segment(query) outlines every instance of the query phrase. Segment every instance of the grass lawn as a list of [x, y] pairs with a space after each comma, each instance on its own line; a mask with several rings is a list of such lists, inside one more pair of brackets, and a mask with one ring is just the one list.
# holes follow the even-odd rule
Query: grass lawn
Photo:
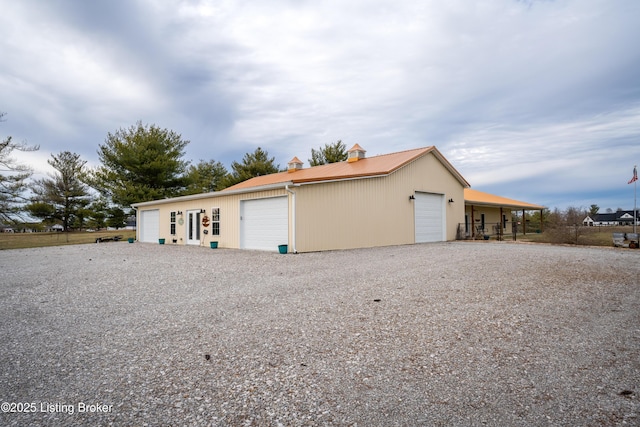
[[135, 238], [136, 230], [119, 230], [115, 231], [106, 231], [90, 232], [80, 231], [67, 233], [59, 232], [17, 233], [0, 233], [0, 249], [11, 249], [41, 247], [48, 246], [71, 245], [78, 244], [95, 243], [97, 238], [107, 238], [120, 235], [125, 242], [129, 238]]
[[[581, 245], [600, 246], [613, 246], [612, 233], [633, 233], [633, 226], [603, 226], [599, 227], [584, 227], [580, 229], [580, 235], [577, 242]], [[541, 233], [527, 233], [526, 235], [518, 234], [517, 239], [521, 241], [545, 243], [553, 243], [552, 238], [545, 232]], [[640, 227], [638, 227], [638, 232], [640, 232]]]

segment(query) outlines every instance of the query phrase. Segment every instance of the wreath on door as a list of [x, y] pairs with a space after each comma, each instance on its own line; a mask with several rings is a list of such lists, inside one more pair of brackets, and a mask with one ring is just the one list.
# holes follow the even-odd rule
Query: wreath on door
[[201, 221], [203, 226], [205, 228], [209, 226], [210, 222], [209, 217], [205, 215], [206, 216], [203, 216]]

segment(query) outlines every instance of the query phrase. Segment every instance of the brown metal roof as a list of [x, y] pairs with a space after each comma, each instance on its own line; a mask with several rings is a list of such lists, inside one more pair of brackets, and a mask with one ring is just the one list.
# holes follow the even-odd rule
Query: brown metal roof
[[301, 169], [291, 173], [283, 172], [256, 177], [227, 188], [222, 192], [279, 184], [292, 183], [290, 184], [317, 182], [333, 180], [348, 179], [384, 175], [388, 174], [418, 158], [432, 152], [455, 177], [461, 182], [464, 187], [469, 187], [468, 183], [434, 146], [426, 147], [360, 159], [358, 161], [350, 162], [345, 161]]
[[464, 188], [464, 192], [465, 204], [491, 206], [530, 210], [540, 210], [546, 208], [543, 206], [529, 203], [503, 197], [491, 194], [468, 188]]

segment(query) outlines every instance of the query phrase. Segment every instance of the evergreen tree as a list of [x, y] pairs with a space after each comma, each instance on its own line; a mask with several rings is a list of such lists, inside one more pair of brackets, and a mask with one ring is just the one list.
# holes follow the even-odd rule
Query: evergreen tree
[[321, 147], [317, 150], [313, 149], [311, 151], [312, 159], [308, 159], [310, 166], [315, 166], [344, 161], [346, 161], [348, 157], [346, 146], [339, 140], [333, 144], [327, 144], [323, 147]]
[[118, 229], [122, 228], [126, 226], [126, 221], [127, 217], [123, 209], [116, 207], [114, 207], [107, 210], [108, 214], [106, 222], [107, 226]]
[[[82, 181], [86, 176], [84, 168], [86, 161], [82, 160], [79, 154], [64, 151], [57, 155], [52, 155], [48, 162], [57, 172], [49, 177], [35, 181], [32, 187], [34, 195], [34, 203], [26, 207], [33, 216], [45, 219], [55, 218], [61, 221], [64, 231], [68, 231], [72, 222], [78, 215], [90, 202], [90, 197], [88, 186]], [[42, 205], [51, 205], [48, 209]]]
[[221, 189], [223, 179], [228, 175], [228, 172], [222, 163], [213, 160], [207, 161], [201, 160], [198, 164], [189, 166], [187, 174], [187, 179], [188, 183], [187, 187], [186, 194], [196, 194], [216, 191]]
[[233, 172], [224, 178], [221, 183], [221, 188], [225, 188], [236, 184], [257, 176], [266, 175], [279, 172], [279, 165], [274, 164], [275, 158], [269, 158], [267, 152], [258, 147], [253, 153], [246, 153], [241, 164], [235, 161], [231, 165]]
[[89, 209], [90, 213], [88, 217], [88, 221], [87, 226], [94, 229], [101, 229], [106, 227], [106, 220], [107, 216], [108, 202], [103, 198], [98, 198], [92, 202], [88, 209]]
[[107, 136], [105, 143], [99, 146], [98, 155], [102, 164], [93, 172], [92, 185], [102, 194], [109, 197], [114, 204], [126, 208], [134, 203], [172, 197], [184, 194], [187, 182], [186, 173], [188, 162], [183, 160], [184, 150], [189, 142], [184, 140], [175, 132], [152, 125], [144, 125], [140, 122], [128, 129], [121, 129]]
[[[25, 152], [38, 150], [39, 146], [29, 146], [25, 143], [16, 143], [12, 141], [12, 137], [10, 135], [0, 142], [0, 222], [13, 222], [22, 220], [20, 213], [23, 209], [23, 205], [27, 200], [23, 194], [28, 188], [27, 180], [31, 177], [32, 171], [28, 166], [17, 163], [12, 157], [13, 151], [21, 151]], [[4, 121], [3, 118], [6, 113], [0, 113], [0, 122]]]

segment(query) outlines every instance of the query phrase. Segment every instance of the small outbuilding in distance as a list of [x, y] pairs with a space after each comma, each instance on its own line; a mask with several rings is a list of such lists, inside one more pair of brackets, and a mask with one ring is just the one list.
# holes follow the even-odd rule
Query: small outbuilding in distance
[[277, 251], [280, 245], [287, 245], [287, 252], [305, 252], [395, 245], [455, 240], [459, 233], [459, 225], [465, 222], [465, 191], [470, 185], [434, 146], [369, 157], [364, 149], [357, 144], [348, 151], [347, 161], [306, 168], [296, 156], [289, 162], [287, 171], [253, 178], [221, 191], [139, 203], [132, 205], [137, 211], [137, 239], [142, 242], [156, 242], [162, 238], [168, 243], [202, 245], [217, 242], [217, 247]]

